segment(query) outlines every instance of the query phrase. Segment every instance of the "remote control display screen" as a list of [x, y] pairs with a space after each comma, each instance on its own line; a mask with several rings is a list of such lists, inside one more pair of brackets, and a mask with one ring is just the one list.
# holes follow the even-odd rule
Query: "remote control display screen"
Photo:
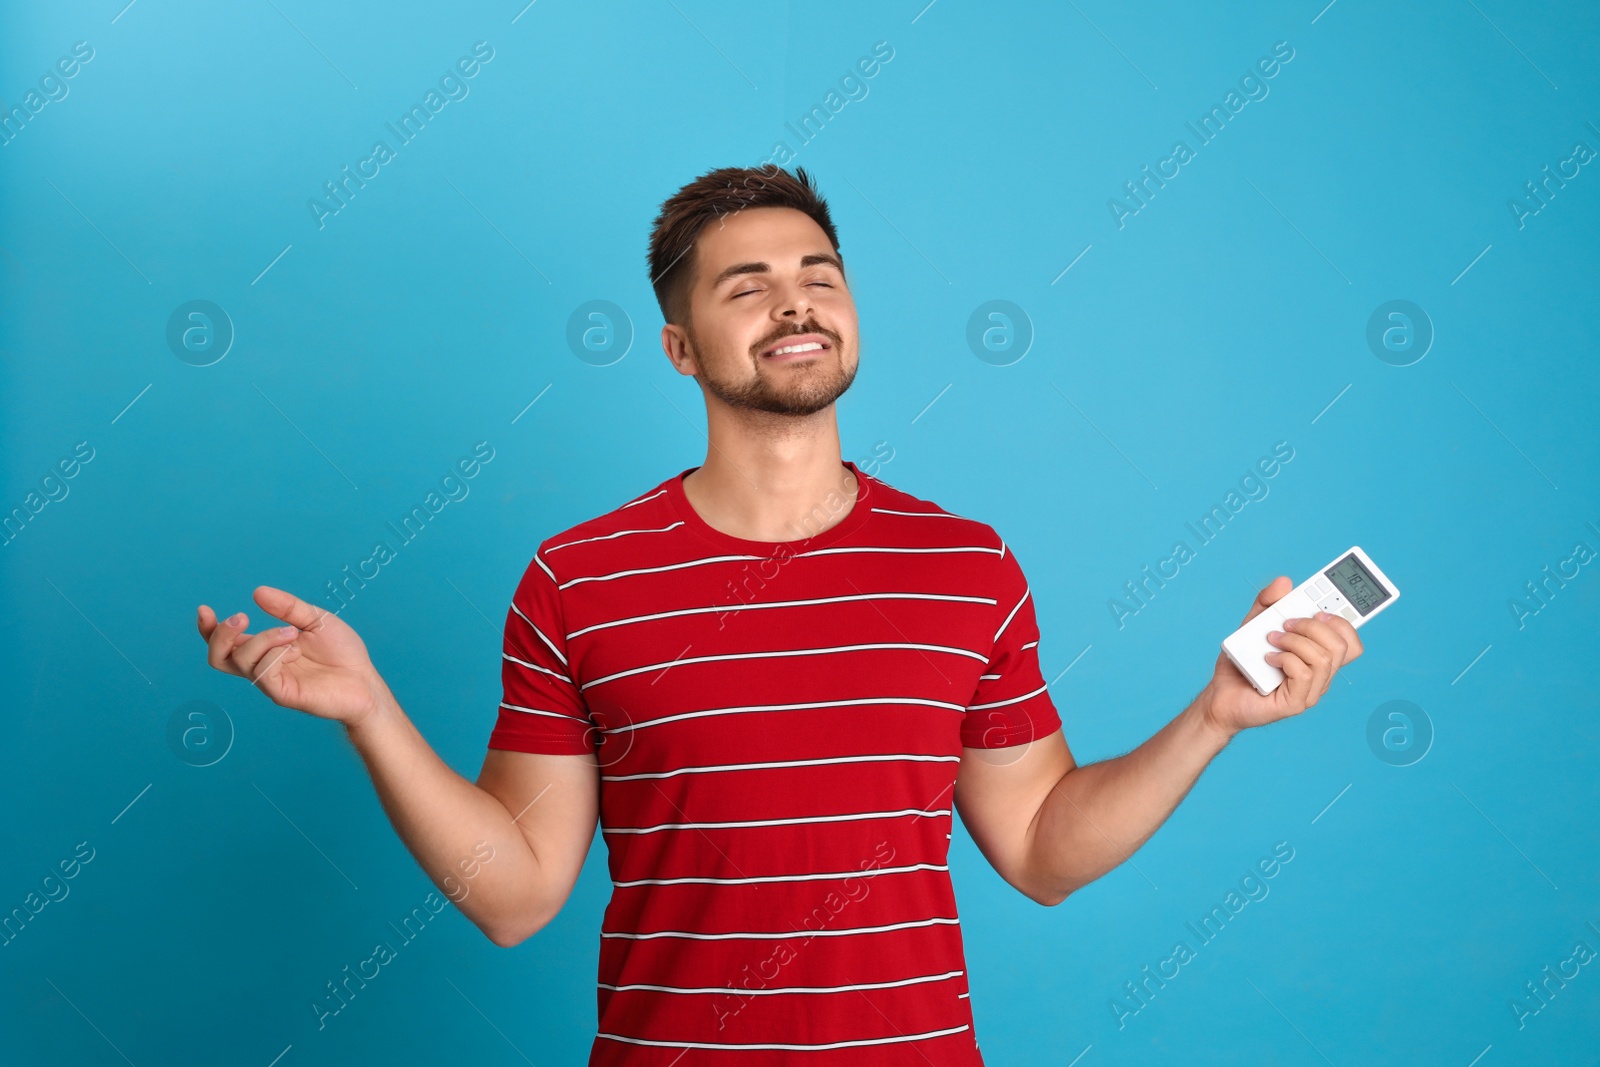
[[1353, 553], [1325, 571], [1326, 576], [1358, 611], [1364, 617], [1387, 600], [1391, 594], [1371, 574]]

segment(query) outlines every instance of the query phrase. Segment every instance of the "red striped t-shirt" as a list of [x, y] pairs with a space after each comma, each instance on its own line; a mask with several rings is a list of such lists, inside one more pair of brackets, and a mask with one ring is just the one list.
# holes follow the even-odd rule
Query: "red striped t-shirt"
[[845, 462], [860, 486], [854, 504], [842, 497], [819, 506], [807, 528], [826, 526], [829, 506], [847, 515], [815, 536], [788, 542], [747, 541], [715, 530], [689, 506], [679, 473], [620, 507], [544, 540], [524, 574], [507, 613], [502, 670], [504, 695], [489, 747], [531, 752], [593, 755], [601, 765], [600, 818], [614, 888], [602, 922], [593, 1066], [753, 1065], [979, 1065], [961, 936], [948, 866], [954, 787], [963, 747], [996, 748], [1045, 737], [1061, 726], [1040, 671], [1034, 605], [1017, 559], [993, 529], [899, 490]]

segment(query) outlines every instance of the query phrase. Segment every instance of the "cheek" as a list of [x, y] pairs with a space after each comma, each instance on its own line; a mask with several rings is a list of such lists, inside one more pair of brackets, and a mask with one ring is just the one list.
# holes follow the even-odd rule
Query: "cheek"
[[830, 302], [827, 306], [827, 313], [834, 321], [835, 328], [841, 332], [852, 336], [856, 333], [858, 326], [858, 319], [856, 309], [848, 294], [840, 294], [839, 298]]
[[848, 304], [834, 311], [830, 311], [833, 327], [840, 335], [841, 343], [853, 352], [858, 351], [859, 341], [858, 322], [853, 305]]
[[755, 366], [762, 362], [759, 356], [753, 355], [762, 340], [772, 332], [771, 323], [762, 318], [741, 316], [737, 321], [726, 322], [715, 338], [710, 341], [711, 349], [706, 354], [708, 361], [724, 376], [747, 377], [755, 373]]

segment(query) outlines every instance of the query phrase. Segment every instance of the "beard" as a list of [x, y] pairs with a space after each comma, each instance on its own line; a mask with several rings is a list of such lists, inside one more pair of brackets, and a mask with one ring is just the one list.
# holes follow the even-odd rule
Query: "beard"
[[[823, 357], [802, 363], [764, 366], [760, 355], [753, 357], [757, 365], [754, 379], [739, 381], [721, 378], [702, 364], [699, 382], [708, 392], [732, 408], [769, 413], [784, 416], [809, 416], [831, 405], [851, 386], [859, 366], [859, 361], [847, 370], [843, 367], [837, 335], [813, 326], [791, 333], [812, 332], [828, 336], [830, 347]], [[697, 352], [703, 351], [690, 330], [685, 327]]]

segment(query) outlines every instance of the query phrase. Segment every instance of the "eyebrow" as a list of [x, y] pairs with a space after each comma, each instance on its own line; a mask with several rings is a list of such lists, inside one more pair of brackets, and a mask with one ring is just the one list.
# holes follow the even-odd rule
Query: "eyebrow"
[[[754, 261], [732, 265], [720, 272], [712, 282], [713, 291], [730, 279], [741, 275], [770, 272], [772, 268], [770, 264], [760, 261]], [[811, 253], [802, 257], [799, 265], [801, 269], [818, 264], [830, 264], [843, 275], [842, 265], [836, 256], [824, 253]]]

